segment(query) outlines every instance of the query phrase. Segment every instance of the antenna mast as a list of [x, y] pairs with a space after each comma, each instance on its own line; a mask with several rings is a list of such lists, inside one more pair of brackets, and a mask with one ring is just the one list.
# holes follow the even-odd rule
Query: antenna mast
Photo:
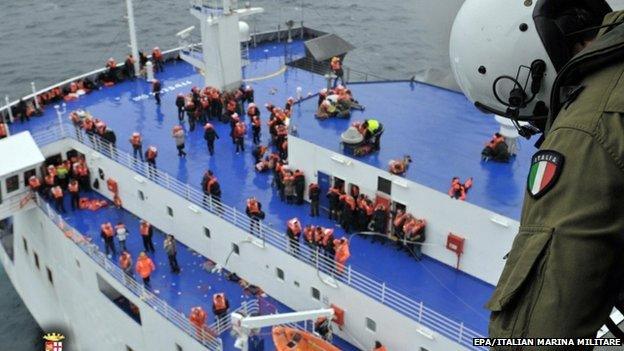
[[130, 43], [131, 52], [134, 60], [134, 64], [133, 64], [135, 76], [138, 76], [140, 71], [139, 60], [139, 55], [137, 42], [135, 25], [133, 9], [133, 0], [126, 0], [127, 13], [127, 17], [129, 29]]

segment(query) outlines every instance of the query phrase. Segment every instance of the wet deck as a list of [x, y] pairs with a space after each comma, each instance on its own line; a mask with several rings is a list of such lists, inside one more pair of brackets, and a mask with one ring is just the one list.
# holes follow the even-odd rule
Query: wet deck
[[[128, 152], [132, 149], [127, 141], [134, 130], [143, 133], [144, 145], [155, 144], [159, 148], [158, 164], [160, 169], [199, 189], [202, 175], [208, 167], [219, 177], [223, 193], [222, 202], [243, 210], [247, 198], [253, 195], [259, 199], [267, 213], [266, 221], [279, 230], [285, 230], [285, 222], [296, 215], [305, 224], [310, 223], [329, 227], [335, 225], [325, 217], [314, 218], [308, 217], [308, 207], [282, 203], [272, 187], [270, 175], [254, 173], [250, 137], [246, 140], [247, 152], [237, 156], [229, 135], [229, 125], [215, 124], [221, 139], [217, 141], [215, 157], [208, 156], [201, 129], [187, 135], [187, 159], [179, 159], [170, 133], [177, 120], [175, 96], [178, 92], [187, 93], [193, 85], [202, 86], [203, 79], [186, 62], [169, 63], [158, 76], [165, 88], [174, 88], [162, 95], [162, 106], [156, 106], [153, 99], [136, 98], [150, 92], [150, 85], [144, 81], [125, 82], [90, 94], [68, 104], [68, 110], [84, 108], [103, 120], [116, 132], [119, 148]], [[474, 126], [476, 120], [488, 123], [484, 116], [478, 114], [461, 95], [417, 83], [413, 90], [407, 83], [353, 84], [356, 97], [367, 106], [366, 116], [374, 116], [386, 124], [386, 118], [409, 120], [416, 115], [411, 107], [417, 106], [420, 116], [436, 116], [430, 120], [441, 121], [444, 116], [467, 117], [470, 121], [446, 129], [438, 125], [428, 133], [424, 125], [418, 136], [450, 141], [455, 151], [441, 158], [441, 153], [428, 155], [433, 150], [423, 147], [418, 155], [413, 154], [415, 161], [410, 178], [425, 175], [424, 184], [445, 192], [451, 175], [475, 176], [475, 187], [468, 200], [484, 207], [478, 200], [508, 209], [510, 213], [519, 211], [521, 187], [512, 170], [524, 167], [526, 151], [522, 151], [519, 162], [508, 165], [479, 164], [480, 146], [497, 127], [490, 122], [489, 128]], [[404, 253], [397, 253], [394, 248], [371, 243], [358, 237], [352, 237], [350, 263], [361, 272], [365, 272], [417, 301], [423, 300], [425, 305], [456, 321], [461, 322], [480, 333], [486, 334], [488, 312], [482, 307], [492, 291], [493, 286], [427, 257], [419, 263]], [[303, 93], [315, 92], [325, 85], [323, 77], [289, 67], [283, 74], [253, 83], [258, 106], [268, 102], [282, 105], [288, 96], [294, 96], [298, 86], [303, 87]], [[322, 125], [312, 117], [313, 99], [294, 109], [300, 134], [320, 145], [332, 148], [338, 147], [325, 133], [340, 133], [343, 121], [325, 121]], [[246, 77], [262, 77], [277, 71], [285, 64], [285, 50], [283, 44], [264, 44], [251, 51], [252, 62], [246, 69]], [[404, 153], [404, 144], [399, 145], [398, 140], [410, 139], [407, 131], [394, 143], [389, 136], [398, 131], [390, 123], [382, 143], [385, 149], [378, 157], [365, 161], [385, 167], [388, 159]], [[15, 129], [40, 130], [57, 120], [55, 110], [49, 107], [43, 116], [23, 125], [15, 124]], [[196, 300], [186, 294], [177, 295], [175, 288], [167, 290], [162, 285], [162, 295], [187, 310]], [[496, 203], [487, 195], [507, 190], [511, 193], [506, 205]], [[383, 105], [398, 92], [407, 101], [386, 111]], [[289, 53], [294, 56], [303, 54], [302, 42], [295, 42]], [[170, 284], [181, 278], [165, 276], [161, 282]], [[196, 282], [180, 283], [193, 289], [203, 285]], [[262, 141], [266, 143], [269, 134], [263, 125]], [[304, 124], [312, 126], [309, 135], [302, 132]], [[447, 137], [449, 131], [463, 131], [452, 138]], [[424, 171], [423, 164], [440, 168]], [[445, 108], [444, 113], [435, 112], [439, 108]], [[457, 165], [462, 169], [456, 170], [450, 165]], [[261, 116], [266, 120], [264, 109]], [[342, 229], [336, 228], [339, 236]]]

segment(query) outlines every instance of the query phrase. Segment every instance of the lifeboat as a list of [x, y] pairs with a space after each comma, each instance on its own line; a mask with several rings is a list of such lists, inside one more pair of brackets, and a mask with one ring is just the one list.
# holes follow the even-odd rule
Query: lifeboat
[[272, 337], [277, 351], [342, 351], [330, 343], [312, 334], [298, 329], [280, 326], [275, 326], [272, 330]]

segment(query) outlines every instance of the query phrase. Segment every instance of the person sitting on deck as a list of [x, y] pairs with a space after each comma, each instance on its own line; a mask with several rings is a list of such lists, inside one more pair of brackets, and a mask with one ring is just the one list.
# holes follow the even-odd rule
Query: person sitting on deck
[[492, 161], [505, 163], [509, 162], [511, 156], [509, 152], [508, 146], [505, 140], [504, 136], [497, 132], [493, 136], [489, 142], [485, 146], [481, 153], [483, 161], [487, 161], [492, 160]]
[[212, 309], [216, 319], [219, 324], [222, 322], [223, 318], [227, 315], [229, 307], [229, 302], [225, 294], [221, 292], [222, 293], [217, 293], [213, 295], [213, 302]]
[[363, 129], [363, 133], [365, 140], [373, 146], [373, 150], [378, 151], [380, 148], [380, 139], [383, 132], [383, 125], [378, 121], [374, 119], [367, 119], [362, 123], [361, 128]]
[[407, 170], [409, 165], [412, 161], [410, 156], [409, 155], [405, 155], [402, 160], [391, 160], [389, 163], [389, 172], [396, 175], [403, 175]]
[[466, 198], [468, 190], [472, 187], [473, 181], [472, 177], [468, 178], [463, 184], [459, 181], [461, 180], [457, 177], [453, 177], [451, 182], [451, 186], [448, 193], [451, 198], [458, 199], [464, 201]]
[[206, 319], [207, 319], [207, 315], [203, 308], [199, 306], [191, 307], [191, 312], [189, 317], [190, 323], [196, 328], [197, 337], [203, 340], [204, 331]]

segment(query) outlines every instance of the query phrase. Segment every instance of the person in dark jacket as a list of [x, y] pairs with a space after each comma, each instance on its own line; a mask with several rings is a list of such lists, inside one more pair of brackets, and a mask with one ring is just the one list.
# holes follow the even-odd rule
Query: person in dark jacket
[[315, 183], [311, 183], [309, 186], [308, 190], [308, 194], [310, 202], [310, 216], [312, 217], [319, 216], [319, 208], [320, 194], [320, 190], [319, 186]]
[[204, 139], [206, 140], [209, 153], [211, 156], [214, 155], [214, 145], [215, 139], [219, 139], [219, 135], [216, 132], [214, 128], [211, 123], [207, 123], [204, 127]]
[[373, 235], [372, 242], [381, 241], [382, 245], [385, 244], [386, 238], [386, 230], [388, 219], [388, 214], [383, 204], [378, 204], [375, 209], [373, 213], [373, 231], [378, 235]]
[[176, 242], [173, 235], [169, 234], [171, 235], [167, 235], [163, 243], [164, 249], [168, 257], [169, 262], [171, 270], [171, 272], [175, 273], [179, 273], [180, 269], [179, 265], [177, 261], [177, 255]]
[[162, 88], [161, 84], [159, 80], [154, 80], [152, 86], [152, 91], [154, 95], [155, 101], [156, 99], [156, 104], [159, 105], [161, 104], [160, 93], [161, 95], [161, 88]]
[[294, 173], [294, 177], [295, 197], [295, 203], [298, 205], [302, 205], [304, 201], [305, 183], [305, 175], [298, 168]]
[[178, 118], [181, 124], [184, 120], [184, 113], [185, 109], [184, 109], [186, 101], [184, 95], [182, 94], [178, 94], [176, 98], [175, 104], [176, 104], [178, 112]]

